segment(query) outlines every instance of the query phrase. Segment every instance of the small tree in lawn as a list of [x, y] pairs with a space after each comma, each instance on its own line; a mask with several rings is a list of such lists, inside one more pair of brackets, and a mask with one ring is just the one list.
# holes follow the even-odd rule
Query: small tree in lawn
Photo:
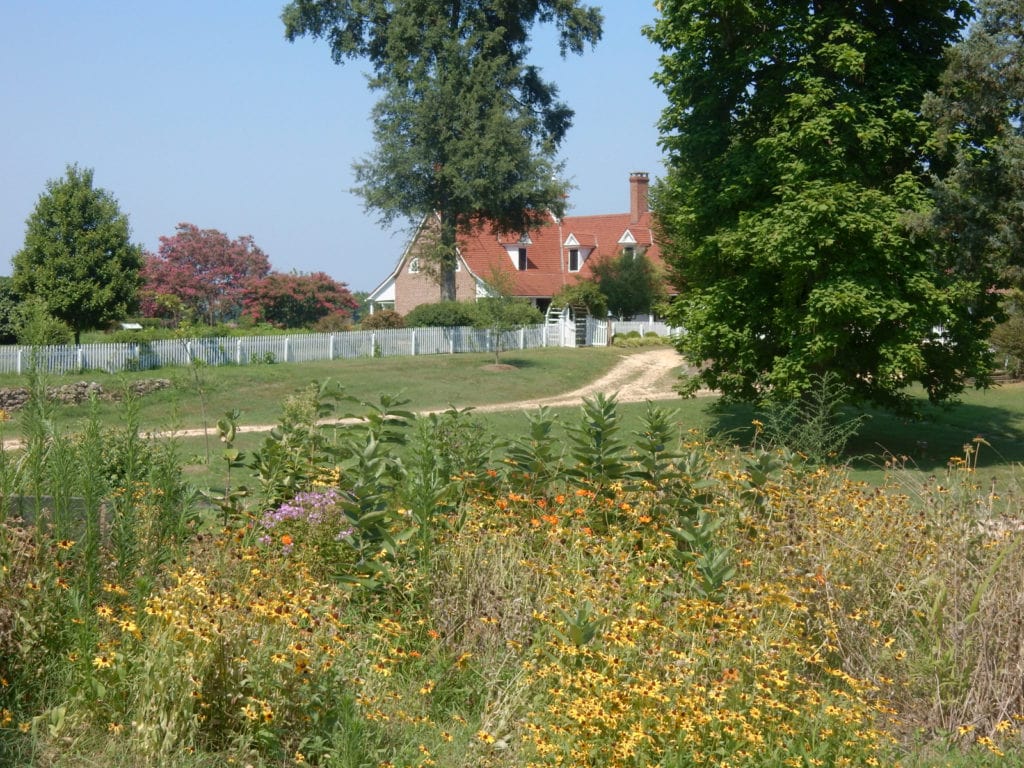
[[273, 272], [263, 278], [250, 283], [244, 298], [244, 314], [258, 322], [265, 322], [284, 328], [308, 328], [329, 315], [350, 317], [358, 304], [344, 283], [340, 283], [321, 271], [310, 274]]
[[512, 295], [513, 284], [511, 274], [494, 269], [488, 282], [489, 295], [478, 299], [476, 306], [477, 326], [488, 330], [496, 364], [500, 362], [500, 355], [503, 350], [503, 342], [509, 332], [527, 325], [542, 322], [541, 313], [532, 304], [525, 300]]
[[141, 247], [131, 243], [127, 216], [120, 211], [117, 201], [108, 191], [93, 186], [93, 171], [69, 164], [64, 178], [49, 181], [27, 223], [24, 247], [13, 258], [13, 289], [24, 299], [36, 298], [51, 316], [68, 325], [73, 331], [75, 344], [79, 344], [81, 331], [100, 327], [130, 313], [135, 308], [142, 256]]
[[142, 273], [144, 284], [142, 296], [142, 312], [149, 317], [160, 316], [161, 306], [169, 306], [168, 296], [178, 297], [178, 310], [188, 319], [200, 320], [211, 325], [238, 317], [242, 309], [244, 297], [251, 283], [265, 277], [270, 271], [269, 259], [248, 234], [232, 240], [225, 234], [215, 229], [200, 229], [191, 223], [180, 223], [174, 236], [162, 236], [157, 254], [147, 254]]

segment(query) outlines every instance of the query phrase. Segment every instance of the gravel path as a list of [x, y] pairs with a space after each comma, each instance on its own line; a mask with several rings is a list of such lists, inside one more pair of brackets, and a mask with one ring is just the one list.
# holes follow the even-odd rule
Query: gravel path
[[668, 399], [679, 397], [673, 388], [679, 373], [685, 368], [685, 361], [673, 347], [660, 347], [655, 350], [625, 354], [617, 365], [599, 379], [584, 386], [561, 395], [532, 400], [478, 406], [473, 409], [478, 412], [491, 412], [517, 410], [531, 410], [543, 406], [556, 407], [577, 405], [586, 397], [591, 397], [599, 393], [616, 396], [617, 401], [621, 403]]

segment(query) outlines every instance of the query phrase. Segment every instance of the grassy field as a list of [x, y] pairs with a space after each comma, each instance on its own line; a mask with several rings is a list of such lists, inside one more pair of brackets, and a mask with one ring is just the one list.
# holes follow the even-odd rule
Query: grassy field
[[[96, 381], [112, 392], [139, 378], [167, 377], [172, 387], [139, 400], [139, 420], [143, 431], [179, 431], [209, 428], [203, 437], [178, 437], [189, 477], [197, 486], [218, 488], [224, 481], [217, 457], [216, 421], [228, 411], [238, 408], [242, 425], [271, 425], [279, 421], [284, 400], [314, 381], [337, 380], [352, 397], [375, 402], [383, 393], [408, 400], [407, 409], [418, 411], [512, 402], [558, 395], [600, 377], [631, 350], [612, 348], [538, 350], [506, 354], [502, 361], [507, 367], [494, 371], [490, 354], [346, 360], [301, 364], [164, 370], [118, 375], [95, 373], [47, 378], [47, 384], [56, 385], [84, 380]], [[1005, 384], [986, 391], [967, 390], [961, 404], [947, 408], [931, 407], [922, 396], [918, 403], [919, 416], [912, 419], [872, 410], [845, 453], [854, 478], [881, 485], [895, 465], [916, 476], [942, 475], [952, 457], [963, 457], [964, 445], [973, 445], [978, 452], [971, 458], [980, 474], [1004, 493], [1015, 492], [1020, 478], [1019, 466], [1024, 460], [1024, 384]], [[661, 404], [675, 413], [675, 423], [682, 431], [697, 430], [745, 447], [754, 441], [752, 422], [759, 414], [750, 406], [719, 407], [717, 399], [672, 399]], [[477, 415], [482, 427], [494, 435], [495, 444], [525, 432], [528, 420], [521, 411]], [[60, 428], [79, 429], [89, 409], [84, 405], [55, 408], [54, 421]], [[624, 403], [620, 408], [624, 432], [637, 428], [645, 405]], [[97, 406], [102, 423], [116, 426], [123, 418], [123, 406], [104, 401]], [[266, 437], [260, 433], [240, 434], [236, 445], [246, 453], [257, 449]], [[2, 430], [5, 438], [17, 438], [22, 430], [16, 417]], [[26, 377], [1, 376], [0, 387], [26, 386]], [[562, 423], [573, 418], [579, 408], [553, 408]], [[971, 443], [978, 436], [986, 442]]]
[[[146, 378], [167, 378], [171, 387], [140, 399], [140, 425], [146, 431], [202, 428], [205, 420], [212, 425], [228, 410], [239, 409], [243, 424], [276, 424], [284, 399], [315, 381], [336, 380], [348, 395], [373, 402], [383, 393], [407, 399], [412, 410], [445, 408], [450, 405], [461, 407], [556, 395], [599, 377], [627, 352], [614, 348], [546, 349], [502, 355], [502, 364], [510, 368], [493, 370], [491, 354], [339, 360], [293, 364], [180, 368], [113, 375], [100, 372], [46, 377], [46, 385], [56, 386], [79, 381], [94, 381], [113, 392], [133, 381]], [[53, 417], [56, 424], [72, 426], [83, 419], [86, 409], [82, 407], [57, 408]], [[115, 403], [101, 402], [98, 410], [103, 423], [118, 424], [123, 416]], [[0, 375], [0, 387], [23, 387], [29, 384], [26, 376]], [[6, 437], [18, 437], [19, 427], [16, 419], [6, 426]]]

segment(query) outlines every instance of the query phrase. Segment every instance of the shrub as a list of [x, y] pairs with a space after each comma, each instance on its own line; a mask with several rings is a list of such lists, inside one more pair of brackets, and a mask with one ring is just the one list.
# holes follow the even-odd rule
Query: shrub
[[347, 313], [339, 312], [334, 312], [318, 320], [313, 326], [313, 330], [317, 332], [342, 332], [351, 330], [352, 326], [352, 322], [350, 317]]
[[567, 286], [552, 298], [552, 305], [556, 307], [576, 306], [584, 306], [590, 315], [597, 318], [605, 318], [608, 313], [607, 299], [595, 282], [588, 281], [580, 281], [573, 285]]
[[473, 326], [477, 324], [480, 314], [475, 302], [442, 301], [434, 303], [418, 305], [405, 316], [406, 327], [448, 327]]
[[995, 350], [997, 364], [1001, 365], [1010, 373], [1015, 376], [1020, 376], [1024, 368], [1024, 315], [1016, 314], [1009, 318], [994, 329], [990, 340]]
[[661, 336], [653, 332], [648, 332], [642, 335], [637, 331], [631, 331], [615, 335], [612, 342], [614, 346], [625, 347], [629, 348], [667, 345], [671, 343], [670, 339]]
[[393, 310], [378, 310], [372, 314], [364, 317], [359, 326], [364, 330], [374, 330], [383, 329], [402, 328], [406, 327], [406, 321], [401, 315]]
[[64, 322], [51, 315], [46, 308], [42, 300], [34, 298], [24, 302], [15, 310], [18, 343], [24, 345], [66, 345], [72, 342], [74, 335], [72, 329]]

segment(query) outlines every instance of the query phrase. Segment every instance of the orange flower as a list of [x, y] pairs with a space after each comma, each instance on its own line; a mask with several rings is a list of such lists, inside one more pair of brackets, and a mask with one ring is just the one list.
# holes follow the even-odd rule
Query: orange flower
[[282, 545], [286, 546], [290, 546], [293, 544], [293, 540], [291, 536], [287, 534], [283, 534], [280, 539]]

